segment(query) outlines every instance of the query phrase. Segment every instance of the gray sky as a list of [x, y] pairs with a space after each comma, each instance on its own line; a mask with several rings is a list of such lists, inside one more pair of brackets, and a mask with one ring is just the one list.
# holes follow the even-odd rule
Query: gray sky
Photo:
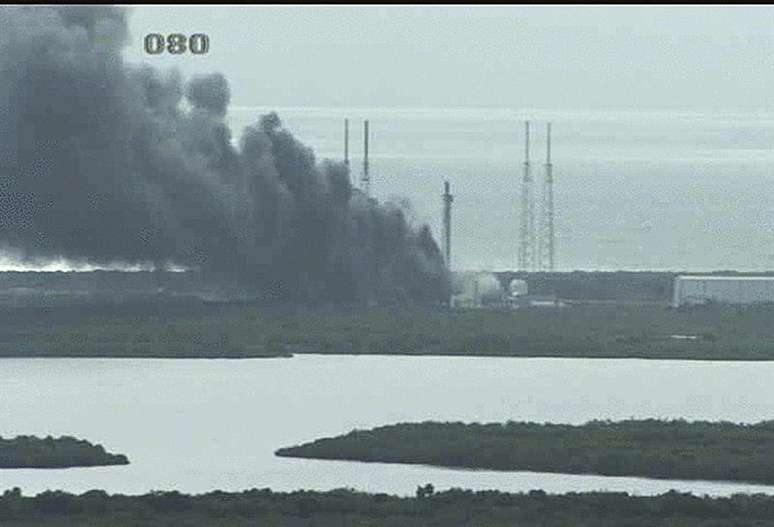
[[[293, 106], [378, 106], [473, 107], [477, 106], [589, 108], [602, 107], [766, 107], [774, 102], [774, 7], [581, 7], [511, 7], [405, 6], [389, 7], [235, 6], [134, 6], [130, 21], [132, 42], [125, 56], [131, 61], [178, 67], [184, 74], [221, 71], [231, 83], [234, 104]], [[212, 49], [208, 56], [146, 56], [142, 49], [142, 38], [149, 32], [209, 33]]]

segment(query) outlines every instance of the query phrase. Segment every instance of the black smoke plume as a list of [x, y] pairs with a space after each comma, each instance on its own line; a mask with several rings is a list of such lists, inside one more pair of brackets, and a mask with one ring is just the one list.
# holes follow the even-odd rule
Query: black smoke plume
[[97, 264], [151, 262], [160, 268], [174, 264], [233, 279], [279, 299], [350, 301], [378, 299], [441, 300], [448, 295], [448, 277], [439, 251], [427, 227], [413, 227], [402, 207], [392, 204], [381, 205], [352, 187], [344, 164], [316, 161], [314, 153], [285, 130], [276, 114], [266, 115], [245, 131], [237, 149], [232, 144], [231, 131], [224, 121], [230, 98], [228, 81], [219, 74], [195, 77], [185, 83], [177, 73], [125, 64], [120, 53], [127, 40], [126, 10], [106, 7], [0, 7], [0, 245], [22, 252], [28, 260], [62, 257], [89, 261]]

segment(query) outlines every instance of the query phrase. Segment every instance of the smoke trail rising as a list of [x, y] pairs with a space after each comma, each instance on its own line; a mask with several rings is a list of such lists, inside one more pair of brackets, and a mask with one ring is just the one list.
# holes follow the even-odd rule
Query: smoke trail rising
[[122, 7], [0, 7], [0, 243], [22, 252], [29, 260], [65, 257], [99, 264], [117, 261], [180, 265], [239, 280], [277, 298], [349, 300], [397, 298], [431, 301], [447, 297], [448, 279], [440, 252], [426, 227], [414, 227], [400, 206], [389, 203], [380, 205], [351, 187], [344, 164], [316, 161], [314, 153], [285, 130], [276, 114], [266, 115], [245, 131], [236, 149], [225, 121], [230, 95], [227, 80], [219, 74], [194, 77], [185, 83], [175, 71], [161, 72], [150, 67], [125, 64], [120, 53], [127, 40], [126, 12]]

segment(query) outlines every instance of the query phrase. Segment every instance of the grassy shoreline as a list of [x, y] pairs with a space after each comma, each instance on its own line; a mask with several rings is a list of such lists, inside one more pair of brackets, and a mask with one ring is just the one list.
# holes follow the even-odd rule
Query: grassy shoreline
[[332, 307], [272, 307], [251, 305], [189, 306], [154, 304], [83, 309], [50, 308], [0, 309], [0, 357], [31, 357], [272, 358], [308, 353], [321, 354], [522, 357], [562, 357], [774, 361], [774, 306], [737, 307], [711, 306], [685, 311], [671, 310], [662, 305], [586, 304], [559, 309], [526, 309], [510, 311], [461, 310], [415, 307], [338, 308]]
[[275, 455], [287, 457], [430, 465], [455, 468], [640, 477], [663, 479], [732, 481], [774, 485], [774, 421], [745, 425], [721, 422], [662, 421], [653, 420], [593, 421], [580, 426], [515, 422], [483, 424], [445, 423], [432, 422], [395, 424], [368, 430], [356, 430], [341, 436], [320, 439], [301, 445], [278, 449]]
[[83, 527], [161, 526], [182, 525], [189, 527], [243, 527], [259, 525], [270, 527], [436, 527], [462, 526], [581, 527], [669, 527], [774, 526], [774, 497], [765, 495], [738, 495], [718, 498], [694, 496], [673, 491], [657, 496], [631, 496], [625, 493], [596, 492], [590, 493], [547, 494], [542, 491], [511, 493], [454, 489], [436, 493], [430, 484], [418, 487], [416, 497], [399, 497], [386, 494], [369, 494], [352, 490], [275, 492], [268, 489], [253, 489], [242, 492], [213, 492], [197, 495], [188, 495], [177, 492], [155, 492], [138, 496], [111, 495], [96, 490], [77, 495], [56, 491], [48, 491], [33, 497], [23, 497], [18, 489], [8, 490], [0, 498], [0, 523], [5, 527], [69, 527], [76, 525]]

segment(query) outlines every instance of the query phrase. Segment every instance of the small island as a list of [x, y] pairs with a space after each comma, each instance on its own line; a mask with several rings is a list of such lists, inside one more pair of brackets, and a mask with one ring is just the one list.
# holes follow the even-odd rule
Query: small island
[[0, 436], [0, 469], [29, 468], [60, 468], [123, 465], [130, 463], [125, 455], [108, 453], [101, 445], [94, 445], [87, 441], [68, 436], [39, 438], [34, 436], [18, 436], [12, 439], [5, 439]]
[[337, 460], [434, 465], [438, 466], [507, 471], [528, 471], [615, 476], [632, 476], [667, 479], [739, 481], [774, 485], [774, 420], [749, 425], [724, 422], [705, 422], [648, 420], [592, 421], [582, 425], [548, 424], [517, 422], [486, 424], [470, 424], [446, 422], [403, 423], [366, 430], [356, 430], [344, 435], [277, 450], [277, 456]]

